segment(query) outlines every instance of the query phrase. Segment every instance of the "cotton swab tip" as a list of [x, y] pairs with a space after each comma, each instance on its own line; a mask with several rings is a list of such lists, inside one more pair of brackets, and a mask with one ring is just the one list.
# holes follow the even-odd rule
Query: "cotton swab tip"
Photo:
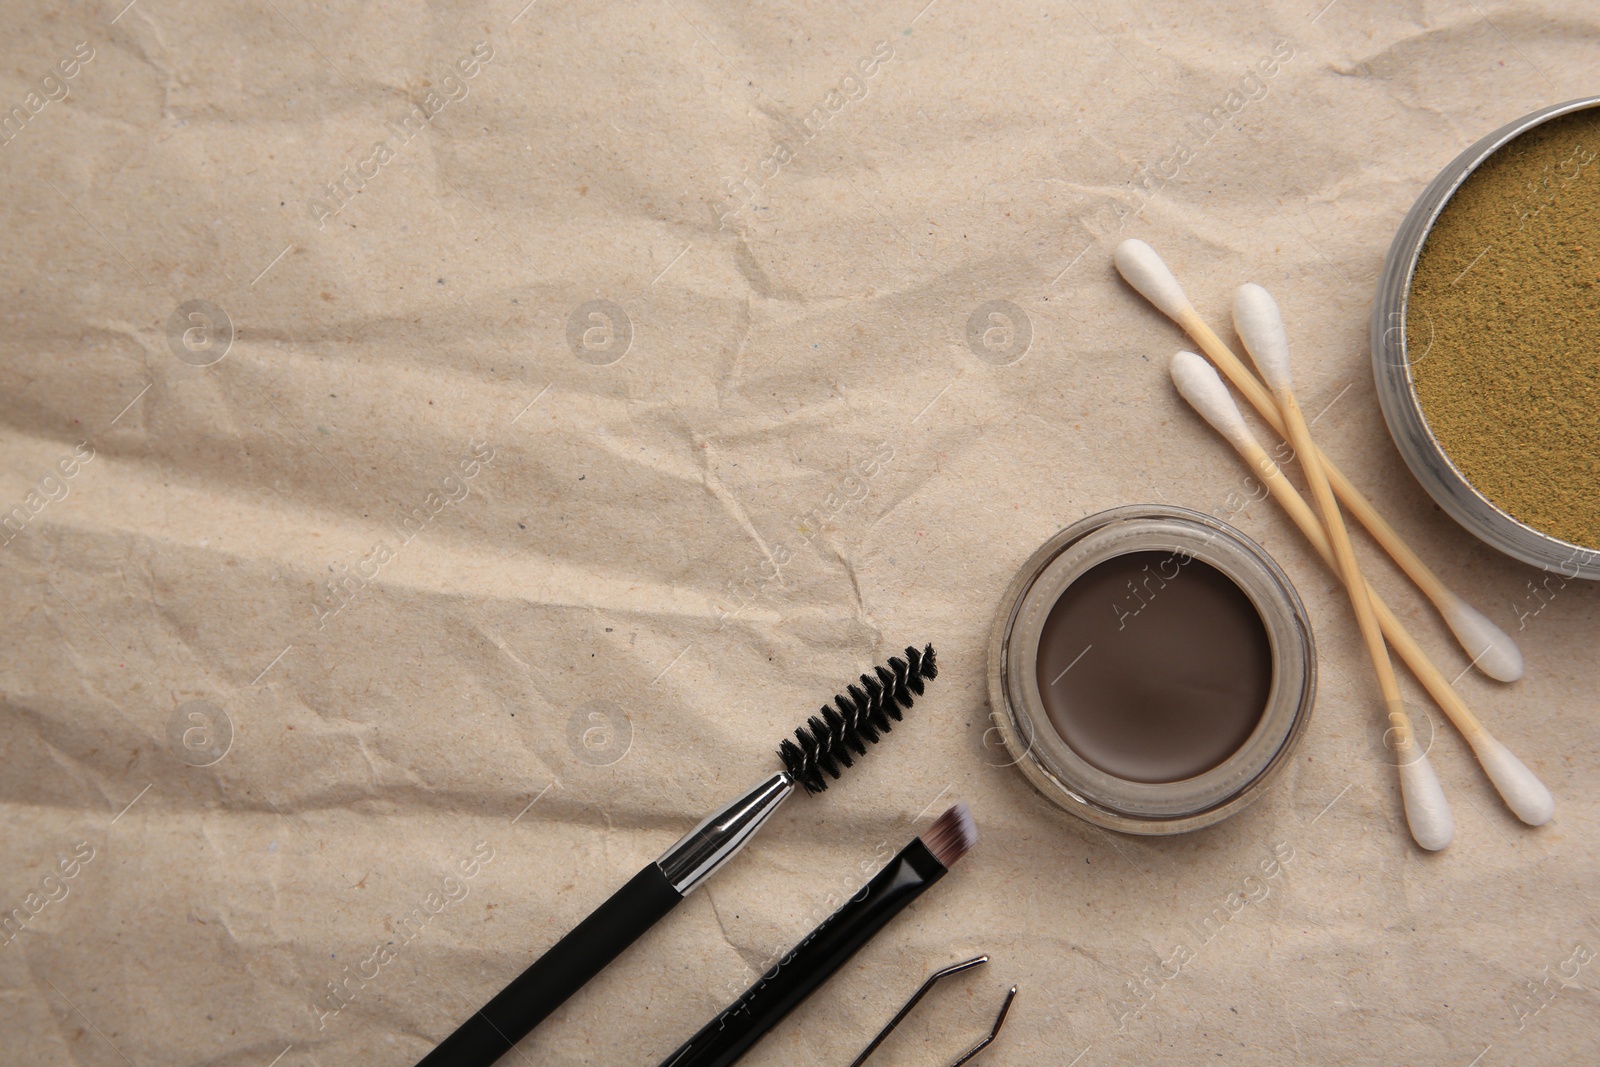
[[1149, 244], [1137, 239], [1127, 239], [1119, 245], [1113, 255], [1116, 267], [1127, 282], [1166, 315], [1175, 319], [1192, 311], [1192, 305], [1174, 276], [1156, 251]]
[[1519, 759], [1497, 740], [1485, 734], [1474, 743], [1474, 749], [1486, 773], [1494, 784], [1509, 808], [1525, 823], [1532, 826], [1542, 825], [1550, 820], [1554, 813], [1554, 800], [1547, 788]]
[[1471, 605], [1459, 600], [1441, 607], [1441, 615], [1477, 668], [1490, 677], [1503, 682], [1517, 681], [1523, 674], [1523, 660], [1520, 651], [1512, 638]]
[[1403, 800], [1407, 821], [1413, 837], [1419, 846], [1430, 851], [1439, 851], [1451, 843], [1454, 833], [1454, 821], [1442, 787], [1425, 754], [1420, 752], [1413, 760], [1399, 767]]
[[1190, 351], [1179, 351], [1171, 358], [1170, 371], [1174, 383], [1180, 393], [1203, 418], [1236, 447], [1248, 449], [1259, 447], [1227, 388], [1214, 368], [1202, 357]]
[[1287, 338], [1279, 308], [1272, 296], [1262, 286], [1247, 282], [1236, 290], [1233, 307], [1235, 328], [1265, 381], [1275, 394], [1292, 391], [1292, 379]]

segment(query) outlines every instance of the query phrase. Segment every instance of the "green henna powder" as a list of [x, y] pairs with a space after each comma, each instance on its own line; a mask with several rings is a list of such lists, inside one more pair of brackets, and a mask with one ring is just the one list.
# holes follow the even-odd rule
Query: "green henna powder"
[[1422, 413], [1447, 456], [1475, 488], [1508, 515], [1547, 534], [1585, 547], [1600, 548], [1600, 112], [1585, 110], [1551, 120], [1513, 139], [1482, 164], [1450, 198], [1425, 242], [1411, 286], [1406, 325], [1407, 348]]

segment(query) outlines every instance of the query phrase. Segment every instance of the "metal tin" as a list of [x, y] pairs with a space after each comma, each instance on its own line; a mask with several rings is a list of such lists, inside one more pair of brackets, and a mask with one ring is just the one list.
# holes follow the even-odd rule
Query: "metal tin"
[[1600, 97], [1588, 97], [1550, 106], [1513, 121], [1476, 142], [1452, 161], [1424, 190], [1406, 216], [1391, 245], [1377, 289], [1371, 320], [1371, 342], [1378, 399], [1393, 439], [1415, 477], [1439, 505], [1459, 523], [1488, 544], [1519, 560], [1572, 577], [1600, 579], [1600, 551], [1555, 538], [1508, 515], [1474, 487], [1448, 457], [1428, 426], [1417, 395], [1406, 339], [1406, 319], [1410, 289], [1420, 253], [1430, 232], [1452, 195], [1485, 160], [1514, 138], [1540, 124], [1575, 111], [1600, 106]]
[[[1068, 811], [1096, 825], [1132, 834], [1161, 835], [1180, 833], [1216, 823], [1254, 802], [1286, 763], [1304, 731], [1314, 704], [1316, 677], [1315, 646], [1308, 616], [1286, 574], [1260, 547], [1235, 528], [1215, 518], [1189, 509], [1162, 505], [1132, 505], [1091, 515], [1056, 534], [1030, 557], [1007, 588], [989, 642], [989, 690], [993, 718], [1013, 763], [1042, 794]], [[1044, 619], [1071, 581], [1108, 557], [1139, 551], [1163, 551], [1204, 561], [1233, 580], [1257, 608], [1271, 644], [1273, 675], [1267, 705], [1254, 731], [1234, 755], [1206, 773], [1172, 784], [1133, 782], [1107, 774], [1079, 757], [1054, 730], [1040, 698], [1037, 679], [1037, 646]]]

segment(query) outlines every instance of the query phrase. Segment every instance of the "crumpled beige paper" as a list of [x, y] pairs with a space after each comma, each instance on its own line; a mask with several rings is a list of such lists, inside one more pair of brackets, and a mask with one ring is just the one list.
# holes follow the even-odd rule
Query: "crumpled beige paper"
[[[1413, 483], [1382, 426], [1368, 365], [1369, 300], [1392, 233], [1422, 185], [1474, 138], [1535, 107], [1594, 91], [1596, 14], [1563, 3], [1174, 5], [826, 4], [310, 4], [118, 0], [94, 5], [10, 4], [0, 16], [5, 244], [0, 423], [3, 579], [0, 1061], [10, 1064], [408, 1065], [704, 813], [775, 768], [775, 744], [843, 684], [909, 643], [934, 642], [942, 670], [923, 701], [835, 790], [793, 801], [746, 851], [542, 1026], [507, 1063], [656, 1064], [951, 802], [969, 801], [983, 836], [976, 850], [747, 1058], [750, 1065], [845, 1064], [931, 970], [984, 951], [992, 961], [935, 991], [872, 1062], [946, 1064], [987, 1030], [1007, 986], [1021, 991], [986, 1064], [1580, 1063], [1596, 1059], [1596, 588], [1553, 584], [1462, 532]], [[1120, 838], [1077, 821], [1029, 790], [987, 733], [985, 640], [1004, 585], [1037, 543], [1086, 513], [1158, 500], [1225, 515], [1285, 565], [1313, 613], [1321, 655], [1318, 711], [1292, 766], [1260, 804], [1216, 828], [1175, 839]], [[1130, 235], [1157, 246], [1219, 330], [1236, 283], [1258, 280], [1279, 296], [1294, 340], [1301, 394], [1325, 446], [1441, 574], [1521, 641], [1528, 677], [1504, 687], [1466, 670], [1460, 691], [1557, 796], [1555, 823], [1530, 831], [1510, 817], [1443, 716], [1424, 717], [1459, 830], [1446, 853], [1425, 856], [1407, 841], [1366, 666], [1342, 594], [1281, 515], [1247, 496], [1244, 469], [1172, 393], [1165, 361], [1185, 340], [1114, 275], [1111, 250]], [[1452, 677], [1468, 664], [1417, 596], [1362, 542], [1371, 577]]]

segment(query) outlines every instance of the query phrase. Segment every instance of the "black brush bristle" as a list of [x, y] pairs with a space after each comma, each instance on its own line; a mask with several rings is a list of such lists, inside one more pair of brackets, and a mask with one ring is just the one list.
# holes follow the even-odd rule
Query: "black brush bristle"
[[832, 706], [823, 705], [819, 713], [795, 731], [795, 739], [782, 741], [778, 753], [788, 773], [810, 793], [819, 793], [827, 788], [826, 776], [836, 780], [854, 763], [851, 750], [858, 756], [866, 754], [867, 745], [876, 743], [925, 690], [925, 682], [938, 676], [934, 649], [930, 643], [921, 650], [907, 646], [902, 657], [891, 657], [886, 668], [878, 665], [872, 674], [861, 674], [858, 684], [847, 685], [847, 695], [836, 695]]
[[958, 803], [947, 810], [920, 839], [945, 868], [951, 868], [977, 843], [977, 828], [966, 803]]

